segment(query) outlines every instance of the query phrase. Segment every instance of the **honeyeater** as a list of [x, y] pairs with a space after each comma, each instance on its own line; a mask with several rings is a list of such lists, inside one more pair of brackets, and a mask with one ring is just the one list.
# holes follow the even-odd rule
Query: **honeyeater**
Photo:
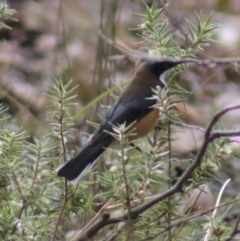
[[106, 132], [113, 132], [113, 126], [118, 126], [124, 123], [127, 125], [134, 123], [131, 128], [135, 135], [130, 136], [128, 140], [132, 140], [144, 137], [147, 134], [158, 125], [159, 115], [159, 108], [153, 108], [157, 101], [156, 98], [151, 98], [154, 94], [153, 90], [158, 86], [164, 89], [165, 83], [159, 78], [163, 73], [179, 64], [188, 62], [184, 60], [173, 60], [163, 59], [161, 60], [148, 60], [141, 65], [137, 70], [128, 86], [123, 91], [119, 97], [100, 124], [98, 128], [80, 152], [67, 163], [58, 170], [58, 176], [64, 177], [71, 181], [76, 179], [78, 180], [83, 176], [85, 172], [91, 168], [98, 158], [105, 150], [108, 147], [115, 141], [114, 137]]

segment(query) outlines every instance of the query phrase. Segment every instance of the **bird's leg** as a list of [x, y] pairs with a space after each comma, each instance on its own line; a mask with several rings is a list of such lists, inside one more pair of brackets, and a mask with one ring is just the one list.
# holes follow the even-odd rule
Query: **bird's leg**
[[153, 143], [152, 142], [153, 146], [154, 148], [157, 144], [158, 138], [159, 132], [160, 134], [161, 128], [159, 124], [158, 126], [156, 126], [154, 130]]
[[133, 147], [137, 150], [142, 154], [143, 154], [143, 152], [140, 147], [137, 146], [133, 143], [128, 144]]

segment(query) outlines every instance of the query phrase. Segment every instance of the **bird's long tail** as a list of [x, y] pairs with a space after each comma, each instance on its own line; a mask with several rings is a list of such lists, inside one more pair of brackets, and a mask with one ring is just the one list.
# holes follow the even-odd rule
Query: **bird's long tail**
[[64, 177], [70, 181], [79, 180], [83, 177], [86, 172], [91, 168], [98, 158], [113, 141], [113, 137], [110, 136], [105, 134], [104, 136], [100, 136], [94, 139], [94, 141], [86, 146], [77, 156], [71, 159], [68, 163], [61, 167], [58, 171], [58, 176], [63, 177]]

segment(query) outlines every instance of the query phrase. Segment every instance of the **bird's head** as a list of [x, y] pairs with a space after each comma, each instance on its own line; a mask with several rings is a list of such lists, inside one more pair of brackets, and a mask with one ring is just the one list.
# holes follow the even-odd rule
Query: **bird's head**
[[159, 77], [166, 71], [178, 65], [184, 63], [180, 61], [162, 60], [149, 60], [143, 63], [143, 67], [147, 68], [148, 69], [152, 72], [158, 77]]

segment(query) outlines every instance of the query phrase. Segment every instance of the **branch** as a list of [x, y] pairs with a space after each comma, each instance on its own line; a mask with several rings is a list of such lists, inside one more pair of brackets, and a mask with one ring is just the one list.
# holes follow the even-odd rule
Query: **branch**
[[214, 67], [217, 65], [227, 65], [240, 62], [240, 57], [230, 58], [222, 58], [202, 59], [204, 60], [192, 58], [179, 59], [169, 57], [161, 58], [154, 57], [150, 55], [143, 52], [137, 51], [122, 45], [110, 39], [106, 36], [103, 34], [101, 30], [99, 30], [98, 33], [99, 35], [107, 44], [115, 46], [119, 51], [123, 50], [125, 56], [132, 57], [140, 59], [144, 61], [148, 60], [163, 61], [172, 61], [178, 63], [184, 64], [185, 63], [190, 63], [205, 67]]
[[228, 238], [224, 241], [229, 241], [233, 240], [234, 236], [239, 233], [240, 233], [240, 230], [238, 229], [240, 221], [240, 214], [237, 219], [236, 223], [232, 232], [229, 237], [230, 238]]
[[[236, 132], [216, 132], [212, 134], [211, 133], [214, 126], [221, 117], [225, 114], [231, 111], [235, 110], [240, 109], [240, 105], [230, 107], [223, 110], [216, 115], [214, 117], [207, 129], [205, 134], [205, 138], [201, 148], [196, 158], [196, 159], [188, 169], [181, 177], [178, 181], [173, 187], [161, 194], [156, 196], [152, 199], [138, 207], [135, 208], [131, 211], [130, 216], [131, 219], [135, 219], [141, 214], [152, 207], [156, 204], [168, 198], [176, 193], [182, 192], [183, 187], [194, 171], [198, 167], [199, 167], [206, 152], [208, 145], [217, 138], [226, 137], [240, 136], [240, 131]], [[79, 237], [78, 241], [86, 240], [92, 237], [104, 227], [108, 225], [117, 223], [129, 220], [129, 212], [125, 212], [123, 215], [113, 218], [104, 218], [104, 216], [91, 226], [84, 232], [82, 233], [81, 237]]]
[[[150, 236], [141, 240], [138, 241], [141, 241], [154, 240], [156, 238], [160, 235], [172, 228], [173, 228], [177, 225], [178, 225], [183, 222], [185, 222], [196, 219], [197, 218], [205, 215], [213, 211], [214, 211], [215, 208], [219, 209], [233, 204], [236, 203], [240, 202], [240, 199], [235, 199], [235, 200], [228, 202], [212, 208], [210, 209], [200, 213], [201, 214], [195, 214], [189, 217], [185, 217], [180, 219], [177, 223], [177, 224], [175, 223], [161, 231], [157, 233], [152, 236]], [[231, 240], [226, 240], [229, 241]]]
[[72, 241], [81, 240], [83, 238], [82, 235], [88, 228], [89, 226], [90, 228], [92, 224], [93, 226], [95, 222], [101, 215], [103, 217], [101, 217], [104, 221], [104, 219], [107, 220], [107, 215], [109, 219], [109, 215], [107, 209], [110, 206], [108, 205], [112, 205], [113, 201], [113, 199], [109, 199], [107, 202], [94, 217], [87, 225], [74, 236], [71, 240]]

